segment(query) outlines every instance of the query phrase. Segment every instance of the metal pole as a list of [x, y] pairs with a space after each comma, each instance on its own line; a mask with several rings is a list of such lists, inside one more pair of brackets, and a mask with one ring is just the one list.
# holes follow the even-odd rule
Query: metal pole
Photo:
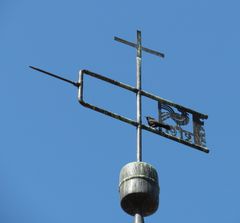
[[137, 93], [137, 124], [138, 122], [137, 131], [137, 161], [140, 162], [142, 161], [142, 127], [141, 129], [142, 121], [142, 114], [141, 95], [141, 65], [142, 53], [141, 36], [141, 32], [139, 31], [137, 31], [137, 48], [136, 67], [136, 71], [137, 79], [136, 83]]
[[[161, 112], [161, 104], [158, 100], [158, 120], [161, 124], [162, 123]], [[159, 127], [159, 131], [162, 131], [162, 129], [163, 128]]]
[[142, 215], [137, 213], [135, 214], [134, 223], [144, 223], [144, 219]]

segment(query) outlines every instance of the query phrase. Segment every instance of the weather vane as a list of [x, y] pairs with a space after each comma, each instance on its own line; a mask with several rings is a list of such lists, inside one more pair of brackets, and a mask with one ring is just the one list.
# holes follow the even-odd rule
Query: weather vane
[[[141, 32], [137, 30], [137, 43], [133, 43], [114, 36], [114, 40], [132, 47], [136, 48], [137, 52], [136, 59], [136, 87], [125, 84], [102, 75], [86, 70], [80, 70], [79, 74], [79, 78], [77, 82], [69, 80], [54, 74], [32, 66], [29, 67], [58, 79], [62, 80], [71, 84], [78, 88], [78, 102], [85, 107], [127, 123], [136, 127], [137, 131], [137, 161], [126, 164], [122, 169], [120, 173], [119, 186], [121, 205], [124, 211], [131, 215], [135, 216], [135, 223], [144, 223], [144, 217], [152, 214], [157, 210], [159, 202], [159, 194], [160, 190], [157, 171], [149, 164], [142, 161], [142, 130], [150, 131], [151, 132], [178, 142], [207, 153], [209, 152], [206, 143], [204, 125], [204, 119], [208, 119], [208, 116], [193, 110], [177, 104], [142, 90], [141, 77], [141, 73], [142, 51], [164, 58], [164, 54], [147, 48], [142, 46], [141, 39]], [[136, 94], [136, 104], [137, 110], [136, 121], [112, 112], [105, 109], [86, 102], [83, 97], [84, 93], [84, 74], [132, 92]], [[142, 97], [146, 97], [155, 101], [156, 105], [157, 114], [156, 118], [149, 116], [146, 117], [147, 125], [142, 123]]]

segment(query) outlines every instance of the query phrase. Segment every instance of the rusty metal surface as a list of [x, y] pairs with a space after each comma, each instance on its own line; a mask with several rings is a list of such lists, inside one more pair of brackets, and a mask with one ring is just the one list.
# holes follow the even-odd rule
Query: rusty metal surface
[[[167, 129], [159, 128], [160, 131], [164, 131], [169, 135], [179, 138], [183, 140], [199, 146], [206, 147], [205, 130], [203, 126], [204, 126], [204, 122], [203, 118], [198, 115], [194, 113], [194, 114], [190, 113], [183, 109], [176, 109], [165, 103], [163, 104], [162, 102], [158, 102], [159, 122], [162, 124], [167, 125], [167, 123], [170, 127], [170, 129]], [[170, 121], [172, 121], [172, 125], [169, 124]]]
[[[78, 91], [78, 100], [80, 104], [95, 111], [99, 112], [103, 114], [127, 123], [137, 127], [137, 122], [133, 120], [120, 115], [116, 113], [111, 112], [107, 110], [93, 105], [85, 102], [83, 97], [84, 93], [83, 88], [84, 90], [84, 74], [91, 76], [115, 85], [123, 88], [126, 89], [128, 88], [128, 85], [115, 81], [114, 81], [109, 78], [102, 78], [102, 76], [98, 74], [99, 75], [95, 75], [93, 74], [95, 73], [84, 70], [81, 70], [79, 73], [79, 86], [80, 84]], [[135, 92], [134, 90], [133, 92]]]
[[[142, 90], [141, 91], [141, 95], [160, 102], [165, 103], [177, 109], [182, 109], [190, 113], [195, 114], [201, 118], [207, 119], [208, 117], [208, 115], [204, 114], [189, 108], [183, 106], [175, 103], [171, 101], [160, 97], [146, 91]], [[122, 88], [133, 92], [136, 93], [138, 92], [137, 88], [131, 86], [126, 84], [112, 79], [97, 73], [87, 70], [83, 69], [85, 70], [82, 70], [83, 74], [86, 74], [90, 76], [98, 79], [112, 84]]]
[[172, 140], [185, 145], [193, 148], [206, 153], [209, 153], [209, 149], [207, 147], [196, 144], [185, 140], [178, 137], [172, 135], [165, 132], [161, 131], [158, 130], [145, 125], [142, 125], [142, 129], [143, 129], [156, 134]]
[[[164, 132], [160, 129], [152, 128], [141, 123], [141, 128], [145, 130], [170, 139], [183, 144], [199, 150], [208, 153], [209, 149], [205, 146], [205, 132], [203, 128], [201, 119], [206, 119], [209, 117], [206, 115], [193, 110], [177, 104], [142, 90], [141, 91], [141, 95], [149, 98], [161, 103], [164, 103], [174, 108], [178, 109], [183, 110], [193, 115], [194, 127], [193, 133], [194, 135], [194, 143], [188, 140], [184, 140], [184, 138], [179, 137], [174, 134], [170, 132]], [[83, 106], [111, 117], [129, 124], [136, 127], [138, 126], [138, 122], [107, 110], [93, 105], [85, 102], [83, 98], [84, 81], [83, 78], [84, 74], [88, 75], [94, 78], [110, 83], [114, 85], [130, 91], [134, 93], [138, 92], [137, 88], [131, 86], [104, 76], [87, 70], [81, 70], [79, 73], [79, 78], [78, 82], [74, 82], [65, 78], [59, 76], [35, 67], [30, 67], [35, 70], [36, 70], [51, 76], [69, 83], [77, 87], [78, 87], [78, 99], [79, 103]], [[190, 134], [186, 132], [189, 139]], [[180, 131], [182, 129], [174, 129]], [[202, 147], [202, 141], [204, 144]], [[184, 129], [183, 132], [185, 134]]]
[[[121, 82], [119, 82], [87, 70], [81, 70], [79, 73], [79, 81], [78, 100], [80, 104], [88, 108], [124, 122], [136, 127], [138, 126], [138, 122], [107, 110], [93, 105], [85, 102], [83, 97], [84, 81], [84, 75], [88, 75], [92, 77], [115, 85], [122, 88], [130, 91], [137, 94], [138, 90], [137, 89]], [[186, 140], [182, 137], [172, 134], [170, 131], [166, 132], [141, 124], [141, 128], [145, 130], [167, 138], [177, 142], [191, 147], [207, 153], [210, 151], [205, 145], [203, 147], [197, 140], [193, 141]], [[198, 117], [198, 119], [206, 119], [208, 116], [193, 110], [177, 104], [164, 99], [147, 92], [141, 90], [141, 96], [145, 96], [158, 102], [163, 103], [172, 107], [178, 109], [185, 111], [189, 113], [194, 117]], [[195, 133], [199, 127], [195, 125]], [[184, 129], [183, 132], [185, 134]]]
[[[143, 47], [142, 45], [141, 32], [137, 30], [137, 43], [133, 43], [117, 37], [114, 37], [115, 40], [132, 47], [136, 48], [137, 52], [136, 59], [136, 88], [102, 75], [86, 70], [80, 70], [78, 82], [75, 82], [35, 67], [29, 66], [33, 69], [68, 83], [78, 88], [78, 100], [81, 105], [85, 107], [124, 122], [137, 128], [137, 162], [133, 162], [126, 165], [121, 169], [119, 180], [119, 189], [122, 209], [129, 214], [134, 216], [134, 223], [144, 223], [144, 217], [152, 214], [157, 210], [159, 203], [159, 194], [160, 190], [157, 171], [149, 164], [142, 162], [142, 129], [196, 149], [208, 153], [209, 151], [206, 144], [204, 125], [204, 120], [209, 116], [196, 111], [142, 90], [141, 75], [142, 51], [155, 55], [159, 57], [163, 58], [165, 54]], [[132, 92], [136, 95], [136, 109], [137, 111], [136, 120], [133, 120], [84, 101], [84, 74]], [[156, 102], [157, 112], [157, 118], [146, 116], [148, 126], [142, 123], [142, 97], [146, 97]]]
[[[204, 128], [204, 119], [208, 119], [208, 116], [199, 112], [175, 103], [145, 91], [141, 87], [141, 61], [142, 51], [143, 51], [162, 57], [165, 55], [141, 46], [141, 32], [137, 30], [137, 44], [115, 37], [115, 40], [133, 47], [137, 49], [136, 65], [137, 75], [137, 83], [135, 88], [131, 86], [96, 73], [86, 70], [80, 71], [78, 83], [49, 72], [32, 66], [29, 67], [38, 71], [71, 84], [76, 87], [78, 87], [78, 101], [83, 106], [134, 126], [137, 128], [137, 160], [142, 161], [142, 129], [162, 136], [207, 153], [210, 152], [206, 146], [206, 136]], [[84, 101], [83, 97], [84, 75], [85, 74], [114, 85], [135, 93], [137, 97], [137, 116], [136, 121], [107, 110], [103, 108], [93, 105]], [[142, 124], [142, 103], [141, 99], [143, 96], [156, 101], [157, 103], [158, 117], [158, 121], [151, 117], [147, 117], [155, 121], [153, 126], [150, 121], [148, 122], [149, 126]], [[184, 128], [188, 126], [188, 124], [192, 124], [192, 131]], [[168, 123], [169, 120], [173, 120], [175, 124]]]
[[155, 95], [142, 90], [141, 93], [142, 95], [152, 99], [156, 101], [158, 101], [169, 105], [176, 108], [176, 109], [180, 109], [185, 110], [185, 111], [190, 113], [195, 114], [201, 118], [206, 119], [208, 118], [208, 115], [204, 114], [189, 108], [183, 106], [175, 103], [169, 100], [167, 100]]

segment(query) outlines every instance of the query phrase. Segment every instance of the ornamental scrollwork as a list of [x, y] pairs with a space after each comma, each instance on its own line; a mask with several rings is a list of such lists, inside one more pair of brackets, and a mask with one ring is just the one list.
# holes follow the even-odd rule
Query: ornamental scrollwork
[[[158, 122], [162, 125], [159, 125], [159, 131], [163, 131], [167, 134], [169, 135], [190, 143], [205, 147], [206, 145], [206, 137], [204, 127], [203, 128], [204, 122], [195, 114], [193, 114], [187, 111], [180, 107], [176, 108], [168, 104], [159, 102], [158, 105], [158, 114], [159, 118]], [[169, 129], [163, 127], [166, 126], [170, 126]]]

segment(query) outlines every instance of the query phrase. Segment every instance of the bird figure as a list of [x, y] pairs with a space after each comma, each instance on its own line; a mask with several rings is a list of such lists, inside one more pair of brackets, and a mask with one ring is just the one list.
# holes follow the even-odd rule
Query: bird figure
[[181, 125], [187, 125], [189, 122], [189, 117], [187, 112], [178, 108], [178, 111], [182, 113], [177, 113], [169, 106], [165, 104], [161, 104], [160, 107], [160, 108], [165, 110], [168, 112], [161, 112], [161, 120], [164, 121], [168, 119], [169, 118], [171, 118], [176, 124], [180, 126]]
[[146, 116], [147, 121], [149, 126], [154, 128], [161, 127], [159, 128], [164, 128], [168, 130], [171, 130], [171, 126], [163, 123], [158, 122], [157, 120], [152, 117], [148, 116]]

